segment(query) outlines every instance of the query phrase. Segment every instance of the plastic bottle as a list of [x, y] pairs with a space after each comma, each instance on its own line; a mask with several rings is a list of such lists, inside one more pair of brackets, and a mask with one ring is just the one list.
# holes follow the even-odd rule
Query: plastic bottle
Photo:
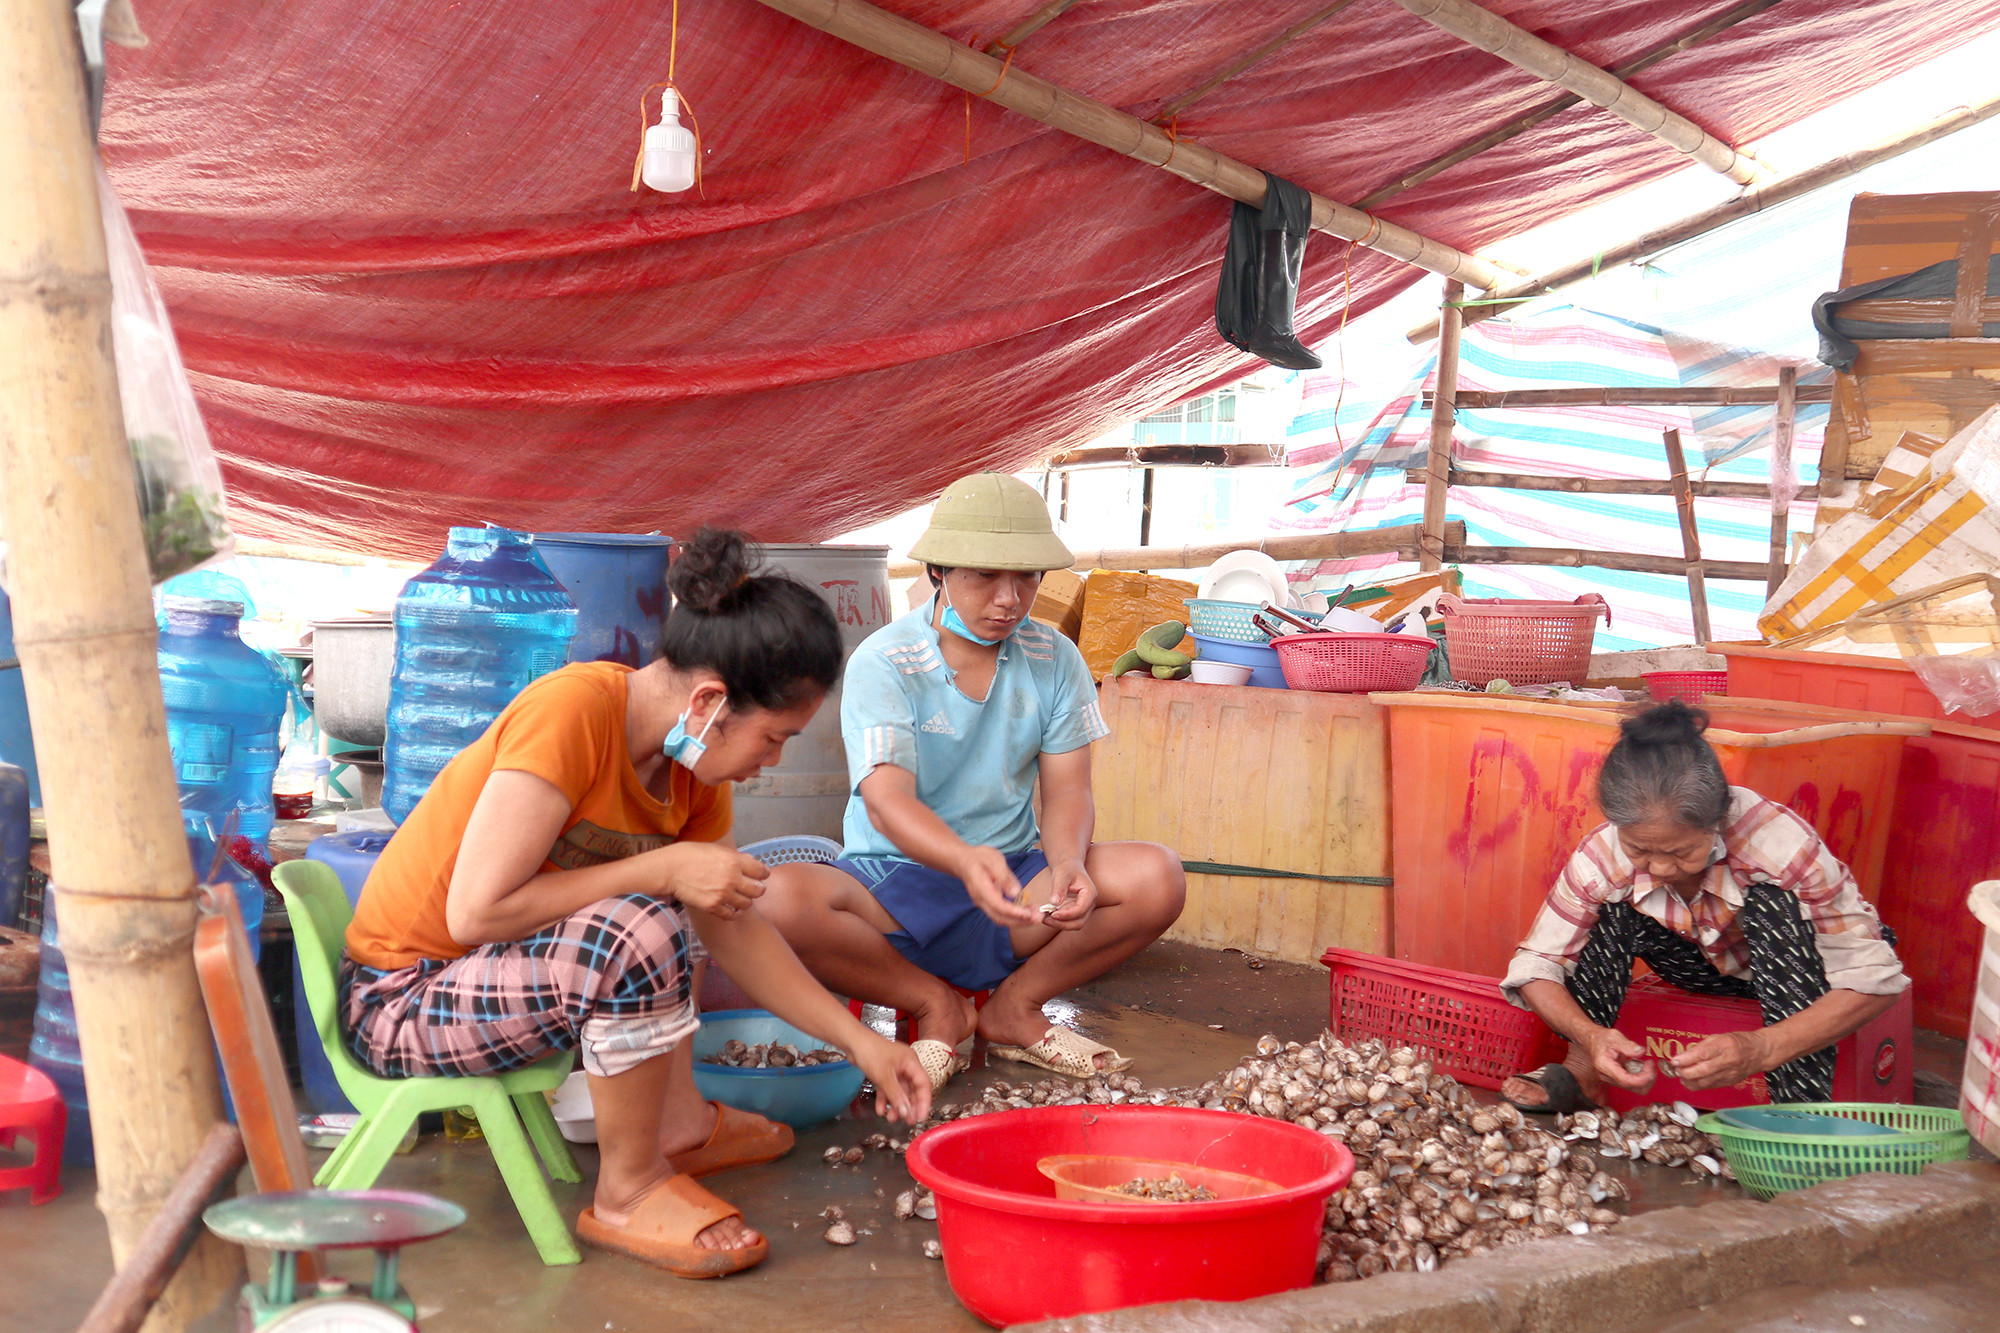
[[164, 600], [165, 624], [160, 635], [158, 659], [166, 707], [168, 732], [188, 832], [221, 835], [233, 813], [236, 832], [264, 851], [275, 819], [271, 784], [280, 753], [279, 732], [290, 693], [281, 673], [238, 636], [243, 609], [240, 603], [168, 596]]
[[574, 603], [537, 554], [529, 535], [504, 529], [451, 528], [446, 551], [429, 569], [409, 580], [398, 597], [394, 611], [396, 643], [384, 754], [383, 809], [399, 823], [407, 817], [444, 765], [477, 738], [514, 697], [534, 679], [563, 665], [578, 620]]
[[17, 923], [26, 883], [31, 845], [30, 775], [18, 766], [0, 760], [0, 926], [14, 927]]

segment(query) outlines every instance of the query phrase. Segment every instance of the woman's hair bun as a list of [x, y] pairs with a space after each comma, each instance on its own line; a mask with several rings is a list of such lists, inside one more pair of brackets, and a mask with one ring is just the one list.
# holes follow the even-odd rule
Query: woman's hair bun
[[737, 532], [703, 527], [688, 541], [681, 543], [667, 575], [668, 588], [677, 603], [705, 616], [723, 612], [754, 573], [759, 561], [756, 550]]
[[1647, 708], [1621, 721], [1621, 733], [1624, 740], [1643, 747], [1685, 745], [1700, 739], [1709, 722], [1708, 713], [1675, 699]]

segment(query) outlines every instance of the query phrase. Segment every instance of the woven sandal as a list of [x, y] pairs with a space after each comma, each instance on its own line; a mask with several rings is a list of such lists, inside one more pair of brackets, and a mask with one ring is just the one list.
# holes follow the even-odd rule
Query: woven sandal
[[[1050, 1026], [1038, 1041], [1027, 1047], [989, 1045], [990, 1056], [1036, 1067], [1068, 1077], [1083, 1079], [1096, 1075], [1119, 1072], [1130, 1067], [1133, 1061], [1111, 1048], [1061, 1026]], [[1107, 1057], [1100, 1068], [1094, 1059], [1100, 1054]]]
[[623, 1226], [612, 1226], [597, 1219], [593, 1208], [585, 1208], [577, 1219], [577, 1238], [595, 1247], [617, 1252], [682, 1278], [699, 1279], [719, 1277], [748, 1269], [763, 1261], [769, 1250], [768, 1239], [740, 1249], [709, 1249], [697, 1243], [698, 1234], [720, 1221], [741, 1215], [740, 1210], [719, 1199], [687, 1175], [676, 1175], [658, 1185], [642, 1199]]
[[933, 1094], [939, 1093], [952, 1077], [968, 1068], [970, 1063], [945, 1042], [935, 1039], [919, 1039], [910, 1046], [930, 1079]]

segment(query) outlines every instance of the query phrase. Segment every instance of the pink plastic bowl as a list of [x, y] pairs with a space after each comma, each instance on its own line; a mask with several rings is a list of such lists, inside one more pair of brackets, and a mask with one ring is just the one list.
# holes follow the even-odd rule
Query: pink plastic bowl
[[[963, 1305], [995, 1327], [1175, 1300], [1238, 1300], [1306, 1287], [1312, 1282], [1327, 1198], [1350, 1178], [1354, 1162], [1345, 1145], [1292, 1123], [1218, 1111], [1157, 1107], [1082, 1105], [994, 1113], [953, 1122], [922, 1134], [907, 1155], [912, 1174], [936, 1195], [947, 1278]], [[1036, 1164], [1047, 1156], [1079, 1153], [1151, 1158], [1256, 1175], [1280, 1186], [1272, 1195], [1199, 1203], [1095, 1203], [1061, 1200]]]

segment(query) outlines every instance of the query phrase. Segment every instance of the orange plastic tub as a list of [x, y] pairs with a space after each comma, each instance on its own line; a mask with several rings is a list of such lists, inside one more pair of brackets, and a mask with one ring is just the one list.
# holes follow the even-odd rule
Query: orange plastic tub
[[1947, 714], [1914, 670], [1900, 659], [1781, 649], [1759, 644], [1709, 643], [1708, 650], [1724, 656], [1728, 664], [1728, 695], [1787, 701], [1847, 710], [1944, 720], [1966, 725], [2000, 728], [2000, 714]]
[[[1595, 801], [1596, 774], [1617, 735], [1620, 708], [1439, 692], [1372, 695], [1389, 712], [1392, 791], [1394, 957], [1496, 977], [1503, 974], [1559, 870], [1584, 836], [1603, 821]], [[1881, 888], [1905, 740], [1930, 733], [1930, 724], [1914, 719], [1863, 719], [1797, 704], [1713, 700], [1710, 736], [1730, 781], [1786, 804], [1814, 825], [1837, 855], [1854, 870], [1864, 896], [1875, 902]]]

